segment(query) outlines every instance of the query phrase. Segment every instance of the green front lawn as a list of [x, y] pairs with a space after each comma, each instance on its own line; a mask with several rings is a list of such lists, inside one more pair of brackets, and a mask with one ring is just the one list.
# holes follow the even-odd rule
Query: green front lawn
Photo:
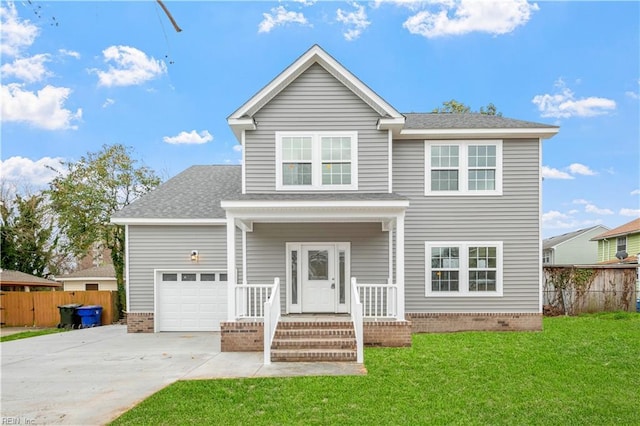
[[264, 378], [225, 380], [188, 381], [177, 382], [152, 396], [116, 420], [113, 424], [175, 425], [180, 424], [252, 425], [263, 424], [357, 424], [361, 425], [466, 424], [623, 425], [640, 424], [640, 314], [617, 313], [591, 316], [544, 318], [544, 332], [481, 332], [413, 335], [413, 348], [370, 348], [365, 351], [366, 376], [329, 377]]

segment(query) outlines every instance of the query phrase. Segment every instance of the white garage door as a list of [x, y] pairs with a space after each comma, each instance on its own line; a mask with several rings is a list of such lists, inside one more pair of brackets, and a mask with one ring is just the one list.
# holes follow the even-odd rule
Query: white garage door
[[223, 272], [205, 271], [170, 271], [158, 273], [158, 290], [157, 311], [159, 331], [220, 331], [220, 321], [227, 320], [227, 274]]

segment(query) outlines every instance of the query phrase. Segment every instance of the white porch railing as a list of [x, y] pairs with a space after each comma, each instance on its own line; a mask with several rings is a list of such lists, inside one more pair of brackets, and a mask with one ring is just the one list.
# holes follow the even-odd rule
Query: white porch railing
[[236, 317], [239, 319], [260, 319], [264, 318], [264, 306], [271, 294], [274, 283], [268, 284], [248, 284], [238, 285], [235, 287], [236, 295]]
[[271, 288], [271, 293], [268, 299], [264, 304], [264, 364], [267, 365], [271, 364], [271, 347], [275, 333], [281, 314], [280, 291], [280, 282], [278, 277], [276, 277]]
[[358, 299], [362, 304], [363, 308], [363, 317], [368, 318], [397, 318], [397, 286], [388, 284], [377, 284], [357, 283], [352, 279], [356, 286], [356, 295]]
[[364, 353], [364, 343], [363, 320], [363, 306], [360, 300], [357, 288], [356, 278], [352, 276], [351, 283], [351, 299], [350, 308], [352, 321], [354, 325], [356, 340], [357, 356], [356, 363], [363, 363]]

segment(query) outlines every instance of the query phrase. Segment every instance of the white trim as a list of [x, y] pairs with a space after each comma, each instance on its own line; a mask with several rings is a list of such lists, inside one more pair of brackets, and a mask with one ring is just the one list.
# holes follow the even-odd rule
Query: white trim
[[[276, 184], [276, 191], [353, 191], [358, 190], [358, 131], [275, 131], [275, 138], [276, 149], [275, 158]], [[312, 172], [312, 185], [283, 185], [282, 166], [283, 161], [282, 154], [282, 137], [310, 137], [312, 140], [312, 156], [311, 160]], [[351, 167], [351, 184], [347, 185], [328, 185], [322, 184], [322, 154], [321, 137], [349, 137], [351, 141], [350, 163]]]
[[[235, 243], [235, 217], [227, 212], [227, 225], [226, 229], [227, 257], [228, 291], [228, 300], [227, 315], [228, 321], [235, 321], [237, 317], [236, 308], [236, 289], [235, 289], [237, 282], [236, 272]], [[245, 270], [242, 274], [246, 274]]]
[[[471, 298], [491, 297], [503, 297], [503, 279], [504, 267], [503, 262], [504, 254], [502, 241], [426, 241], [425, 246], [425, 297], [445, 298], [449, 297], [456, 298], [464, 297]], [[459, 273], [459, 291], [431, 291], [431, 248], [435, 247], [458, 247], [460, 256], [458, 269]], [[496, 247], [496, 291], [469, 291], [469, 282], [468, 249], [470, 246], [485, 247]]]
[[124, 225], [226, 225], [226, 219], [222, 218], [196, 218], [192, 219], [186, 218], [111, 218], [110, 222], [115, 224]]
[[241, 175], [242, 182], [241, 185], [241, 190], [242, 194], [246, 194], [246, 130], [243, 129], [241, 135], [242, 154]]
[[547, 139], [552, 137], [559, 132], [559, 128], [509, 128], [499, 129], [482, 128], [478, 129], [404, 129], [394, 138], [399, 139], [454, 139], [474, 137], [479, 138], [536, 138]]
[[393, 153], [392, 146], [393, 136], [392, 131], [390, 128], [388, 131], [388, 169], [388, 193], [393, 193]]
[[388, 277], [388, 283], [390, 286], [393, 282], [393, 275], [394, 277], [393, 270], [393, 227], [390, 226], [388, 230], [388, 272], [389, 270]]
[[405, 320], [405, 240], [404, 217], [404, 212], [397, 216], [396, 223], [396, 282], [397, 290], [396, 295], [397, 299], [396, 306], [396, 318], [400, 320]]
[[[542, 169], [543, 165], [542, 160], [542, 138], [539, 138], [539, 144], [538, 161], [539, 159], [538, 170], [539, 193], [538, 208], [539, 218], [538, 222], [539, 226], [538, 232], [539, 246], [539, 263], [538, 267], [539, 279], [539, 303], [538, 312], [543, 313], [544, 294], [543, 290], [544, 284], [543, 268], [544, 264], [543, 260], [544, 250], [542, 227], [542, 219], [543, 211], [542, 207], [543, 203], [543, 198], [542, 194], [543, 190], [543, 180]], [[555, 246], [551, 248], [551, 261], [555, 264]]]
[[323, 207], [332, 208], [363, 208], [370, 210], [373, 208], [404, 208], [409, 207], [409, 200], [265, 200], [242, 200], [224, 201], [221, 201], [221, 208], [228, 210], [231, 209], [276, 209], [317, 208]]
[[242, 229], [242, 280], [242, 284], [245, 285], [247, 284], [247, 255], [246, 257], [247, 249], [247, 231], [246, 229]]
[[[503, 196], [503, 140], [425, 140], [424, 145], [424, 154], [425, 158], [424, 171], [424, 196]], [[439, 145], [454, 146], [459, 146], [459, 165], [454, 169], [458, 169], [458, 190], [452, 191], [431, 191], [431, 162], [430, 147]], [[485, 167], [491, 169], [495, 168], [495, 190], [468, 190], [468, 177], [470, 168], [468, 164], [468, 151], [470, 146], [490, 146], [492, 145], [496, 146], [496, 167]]]
[[[125, 225], [125, 276], [126, 274], [125, 281], [125, 293], [126, 301], [125, 306], [126, 312], [129, 312], [130, 308], [130, 252], [129, 245], [130, 247], [129, 234], [129, 225]], [[116, 283], [117, 286], [117, 280]]]

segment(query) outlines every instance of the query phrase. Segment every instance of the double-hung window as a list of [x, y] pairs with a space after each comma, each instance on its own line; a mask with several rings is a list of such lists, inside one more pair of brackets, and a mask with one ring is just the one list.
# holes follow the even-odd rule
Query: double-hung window
[[502, 140], [484, 140], [482, 141], [425, 141], [425, 195], [502, 195]]
[[625, 236], [621, 236], [623, 237], [618, 237], [616, 241], [616, 253], [623, 251], [625, 251], [626, 253], [627, 247], [627, 237]]
[[276, 190], [357, 190], [357, 132], [276, 132]]
[[502, 242], [426, 242], [425, 246], [426, 282], [426, 296], [430, 297], [485, 296], [502, 296]]

